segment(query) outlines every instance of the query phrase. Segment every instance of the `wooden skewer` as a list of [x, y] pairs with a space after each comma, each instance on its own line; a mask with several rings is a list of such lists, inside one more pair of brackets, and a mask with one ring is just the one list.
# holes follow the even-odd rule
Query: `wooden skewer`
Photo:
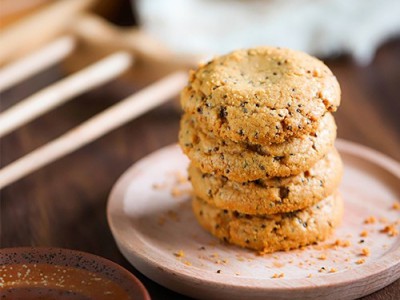
[[95, 0], [59, 0], [35, 12], [18, 22], [9, 26], [2, 31], [0, 37], [0, 65], [4, 65], [8, 61], [16, 59], [33, 50], [38, 48], [64, 33], [77, 13], [82, 11], [94, 4]]
[[6, 66], [0, 70], [0, 92], [18, 83], [35, 74], [60, 61], [71, 53], [75, 47], [76, 43], [75, 39], [71, 36], [64, 36], [26, 57], [16, 62]]
[[14, 129], [26, 123], [50, 110], [55, 107], [80, 94], [104, 83], [116, 77], [128, 68], [132, 62], [132, 55], [126, 52], [122, 51], [113, 54], [80, 71], [53, 84], [32, 95], [0, 114], [0, 137], [8, 133]]
[[[83, 40], [90, 45], [97, 47], [100, 45], [102, 51], [115, 51], [115, 49], [125, 50], [131, 52], [139, 59], [148, 64], [156, 65], [164, 69], [173, 70], [186, 69], [190, 67], [194, 67], [206, 58], [200, 55], [185, 55], [183, 54], [177, 55], [159, 41], [151, 37], [151, 35], [136, 27], [129, 27], [123, 28], [112, 25], [102, 18], [90, 13], [81, 13], [71, 25], [71, 32], [75, 33], [79, 40]], [[154, 73], [159, 70], [153, 70]]]
[[87, 144], [99, 137], [124, 124], [154, 107], [155, 107], [177, 95], [187, 82], [187, 73], [182, 71], [177, 71], [152, 84], [133, 95], [125, 99], [97, 115], [58, 138], [21, 158], [0, 170], [0, 189], [30, 173]]

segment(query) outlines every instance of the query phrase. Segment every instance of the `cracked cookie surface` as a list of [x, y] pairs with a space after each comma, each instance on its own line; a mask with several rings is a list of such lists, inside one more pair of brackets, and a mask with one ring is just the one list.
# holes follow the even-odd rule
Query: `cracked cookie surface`
[[281, 143], [291, 137], [306, 135], [316, 129], [322, 116], [329, 112], [335, 112], [340, 103], [340, 88], [336, 78], [327, 66], [317, 59], [301, 52], [286, 49], [267, 47], [260, 47], [253, 49], [235, 51], [229, 54], [218, 57], [192, 72], [188, 84], [181, 93], [181, 101], [182, 107], [185, 112], [193, 115], [203, 131], [211, 131], [217, 136], [239, 142], [248, 142], [257, 144], [274, 143]]
[[186, 114], [182, 115], [179, 137], [179, 142], [183, 151], [190, 159], [194, 165], [200, 169], [204, 173], [211, 173], [220, 176], [224, 176], [231, 180], [238, 182], [244, 182], [275, 177], [285, 177], [298, 174], [309, 169], [319, 160], [328, 153], [333, 146], [334, 141], [336, 137], [336, 124], [331, 114], [327, 113], [321, 120], [316, 131], [306, 136], [299, 138], [292, 138], [283, 143], [275, 144], [265, 144], [265, 145], [245, 143], [239, 143], [226, 139], [222, 139], [210, 132], [204, 132], [198, 127], [198, 123], [192, 115]]
[[225, 177], [202, 172], [192, 164], [189, 166], [189, 175], [193, 188], [194, 194], [208, 203], [221, 209], [235, 210], [240, 213], [251, 214], [271, 214], [287, 212], [298, 210], [315, 204], [330, 195], [332, 195], [339, 185], [343, 171], [343, 167], [341, 159], [337, 151], [333, 147], [328, 154], [318, 162], [310, 169], [297, 175], [283, 178], [277, 177], [240, 183], [229, 180]]
[[192, 204], [193, 210], [196, 217], [201, 226], [218, 238], [229, 243], [267, 253], [284, 250], [285, 251], [294, 249], [324, 240], [331, 235], [335, 228], [340, 224], [343, 213], [343, 202], [339, 194], [327, 197], [313, 206], [301, 210], [288, 213], [269, 215], [256, 215], [241, 214], [235, 211], [220, 209], [209, 204], [197, 197], [193, 197]]

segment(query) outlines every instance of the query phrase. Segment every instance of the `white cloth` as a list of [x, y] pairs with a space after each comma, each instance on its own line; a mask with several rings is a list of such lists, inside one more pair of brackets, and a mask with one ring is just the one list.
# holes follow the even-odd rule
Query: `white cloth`
[[304, 51], [319, 56], [325, 57], [341, 53], [349, 53], [355, 57], [358, 62], [366, 64], [372, 59], [376, 49], [383, 41], [392, 36], [400, 33], [400, 0], [246, 0], [140, 0], [136, 3], [143, 29], [165, 44], [177, 53], [209, 55], [225, 53], [235, 49], [261, 45], [269, 45], [287, 47]]

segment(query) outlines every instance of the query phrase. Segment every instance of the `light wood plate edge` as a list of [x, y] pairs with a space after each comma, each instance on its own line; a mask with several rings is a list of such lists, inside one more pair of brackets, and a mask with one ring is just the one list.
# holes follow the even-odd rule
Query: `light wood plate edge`
[[[121, 198], [130, 182], [136, 167], [140, 164], [146, 164], [148, 160], [152, 160], [165, 151], [169, 151], [180, 147], [174, 144], [158, 150], [143, 158], [127, 170], [120, 178], [114, 186], [109, 197], [107, 209], [108, 222], [113, 235], [120, 250], [127, 259], [134, 254], [135, 259], [130, 261], [137, 269], [154, 280], [168, 287], [173, 282], [192, 283], [193, 286], [202, 286], [205, 290], [209, 287], [216, 289], [235, 289], [239, 292], [245, 290], [252, 292], [270, 291], [275, 293], [300, 290], [304, 293], [308, 290], [320, 290], [329, 288], [332, 292], [343, 287], [350, 288], [354, 285], [363, 286], [372, 281], [377, 288], [372, 287], [364, 289], [371, 293], [397, 280], [400, 275], [400, 247], [374, 261], [354, 269], [338, 273], [334, 273], [327, 276], [299, 279], [289, 279], [281, 278], [279, 281], [267, 278], [260, 279], [236, 278], [229, 275], [207, 273], [207, 277], [193, 277], [193, 271], [176, 266], [161, 265], [158, 257], [147, 252], [146, 247], [139, 237], [131, 232], [121, 232], [116, 228], [120, 227], [119, 221], [115, 221], [111, 216], [124, 215], [123, 208], [120, 204], [116, 209], [115, 201]], [[387, 170], [400, 180], [400, 163], [389, 157], [373, 149], [346, 140], [338, 139], [335, 144], [340, 152], [356, 156], [372, 162]], [[129, 239], [135, 242], [135, 249], [126, 242], [127, 234], [129, 234]], [[185, 292], [184, 287], [180, 292]]]

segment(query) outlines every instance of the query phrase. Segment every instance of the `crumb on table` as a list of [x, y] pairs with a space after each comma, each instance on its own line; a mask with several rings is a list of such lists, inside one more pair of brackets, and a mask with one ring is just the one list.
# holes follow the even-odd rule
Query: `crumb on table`
[[177, 213], [176, 212], [172, 210], [168, 210], [167, 212], [167, 216], [172, 220], [178, 222], [179, 222], [179, 218]]

